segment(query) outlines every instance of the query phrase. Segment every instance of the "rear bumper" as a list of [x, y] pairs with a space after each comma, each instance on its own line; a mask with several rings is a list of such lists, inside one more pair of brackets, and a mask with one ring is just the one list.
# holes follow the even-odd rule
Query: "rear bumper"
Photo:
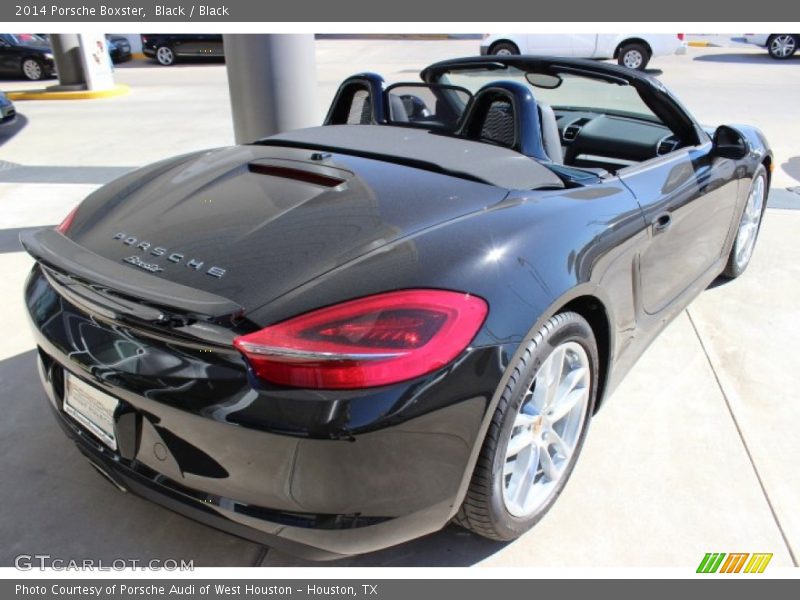
[[[351, 516], [297, 514], [274, 512], [272, 519], [263, 516], [257, 517], [244, 513], [249, 507], [226, 498], [203, 494], [182, 487], [160, 474], [134, 467], [116, 457], [61, 411], [56, 408], [56, 418], [65, 433], [75, 442], [78, 449], [100, 472], [122, 491], [134, 494], [170, 510], [218, 530], [310, 560], [330, 560], [372, 551], [409, 540], [438, 530], [449, 520], [449, 506], [434, 507], [398, 518], [382, 520], [371, 525], [356, 526]], [[338, 516], [342, 521], [342, 527], [332, 528]], [[301, 526], [286, 525], [292, 521], [303, 522]]]
[[[99, 323], [57, 296], [36, 266], [26, 286], [26, 299], [38, 347], [42, 382], [61, 426], [90, 460], [117, 485], [186, 516], [241, 537], [315, 559], [363, 553], [394, 545], [438, 530], [452, 518], [463, 497], [475, 459], [488, 406], [505, 364], [500, 348], [474, 349], [444, 376], [441, 372], [427, 380], [348, 398], [346, 392], [316, 392], [312, 400], [305, 391], [256, 390], [249, 386], [244, 370], [240, 382], [233, 367], [238, 356], [211, 365], [169, 346], [175, 358], [158, 377], [142, 375], [153, 361], [168, 361], [163, 345], [137, 331]], [[118, 399], [119, 405], [113, 420], [120, 449], [112, 451], [63, 411], [64, 370]], [[219, 373], [210, 393], [203, 386], [202, 373]], [[125, 361], [107, 355], [111, 348], [131, 350]]]
[[119, 50], [110, 54], [113, 62], [116, 63], [126, 62], [132, 58], [131, 50]]

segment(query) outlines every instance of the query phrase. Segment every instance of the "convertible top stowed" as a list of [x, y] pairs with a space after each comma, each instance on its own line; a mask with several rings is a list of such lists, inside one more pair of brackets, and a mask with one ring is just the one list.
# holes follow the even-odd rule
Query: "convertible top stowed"
[[330, 125], [294, 131], [261, 140], [257, 144], [300, 147], [368, 157], [417, 167], [471, 180], [475, 180], [508, 189], [522, 189], [563, 188], [564, 184], [558, 176], [537, 161], [513, 150], [483, 142], [472, 141], [417, 129], [376, 125]]

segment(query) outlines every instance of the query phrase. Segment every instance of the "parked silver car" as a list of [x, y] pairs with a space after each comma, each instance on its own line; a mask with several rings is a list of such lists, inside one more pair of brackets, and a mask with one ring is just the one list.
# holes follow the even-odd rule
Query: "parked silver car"
[[684, 39], [684, 34], [634, 34], [620, 33], [598, 34], [503, 34], [486, 35], [481, 44], [480, 51], [482, 55], [495, 55], [504, 56], [521, 54], [543, 56], [555, 56], [598, 59], [616, 59], [620, 65], [634, 69], [643, 70], [652, 57], [687, 53], [687, 43]]
[[800, 34], [783, 33], [777, 34], [745, 34], [745, 41], [760, 46], [765, 47], [772, 58], [780, 60], [789, 59], [795, 54], [800, 44]]

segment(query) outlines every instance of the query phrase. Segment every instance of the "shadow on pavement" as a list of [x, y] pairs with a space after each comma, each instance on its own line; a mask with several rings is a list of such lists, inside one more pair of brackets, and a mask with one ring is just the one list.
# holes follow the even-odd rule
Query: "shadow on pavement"
[[17, 112], [17, 116], [13, 123], [3, 126], [0, 130], [0, 146], [1, 146], [10, 140], [22, 131], [28, 125], [28, 118], [24, 115]]
[[796, 65], [800, 64], [800, 54], [788, 60], [777, 60], [770, 57], [765, 50], [763, 54], [747, 53], [704, 54], [694, 57], [693, 60], [704, 62], [729, 63], [765, 64], [780, 65]]
[[717, 288], [732, 282], [732, 280], [721, 275], [716, 278], [707, 286], [706, 290], [709, 290]]
[[274, 550], [269, 551], [261, 566], [273, 567], [307, 566], [339, 567], [453, 567], [473, 565], [503, 549], [508, 543], [494, 542], [471, 533], [453, 524], [443, 530], [403, 544], [368, 554], [325, 562], [310, 562], [287, 555]]
[[33, 227], [16, 228], [6, 229], [0, 229], [0, 254], [18, 252], [24, 252], [19, 240], [19, 235], [24, 232], [29, 231], [34, 231], [43, 228], [47, 226], [35, 226]]
[[788, 175], [800, 183], [800, 156], [794, 156], [789, 158], [784, 162], [780, 165], [782, 170]]
[[161, 560], [194, 561], [194, 566], [250, 566], [260, 561], [263, 547], [204, 526], [131, 495], [120, 492], [98, 475], [58, 427], [38, 379], [35, 349], [0, 361], [0, 411], [0, 497], [4, 498], [0, 518], [0, 566], [13, 566], [15, 557], [22, 554], [46, 554], [66, 561], [87, 559], [102, 560], [107, 565], [116, 559]]
[[5, 74], [0, 75], [0, 81], [19, 82], [25, 82], [35, 86], [42, 84], [51, 85], [58, 83], [58, 80], [56, 76], [44, 77], [38, 80], [31, 80], [21, 75], [9, 74], [3, 73]]
[[141, 68], [173, 69], [192, 66], [203, 65], [224, 65], [225, 61], [224, 57], [180, 57], [173, 65], [167, 66], [160, 65], [155, 59], [146, 58], [142, 59], [134, 59], [114, 65], [115, 70], [121, 70]]

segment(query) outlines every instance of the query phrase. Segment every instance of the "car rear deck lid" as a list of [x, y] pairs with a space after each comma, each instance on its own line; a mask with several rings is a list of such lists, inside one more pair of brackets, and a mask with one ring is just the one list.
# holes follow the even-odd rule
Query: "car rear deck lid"
[[279, 146], [363, 157], [384, 162], [395, 163], [487, 184], [506, 189], [556, 189], [565, 187], [563, 181], [549, 169], [532, 158], [505, 147], [406, 127], [378, 125], [329, 125], [280, 134], [254, 142], [264, 146]]
[[53, 229], [46, 228], [38, 230], [22, 232], [19, 240], [27, 252], [37, 260], [60, 271], [126, 296], [159, 306], [175, 309], [182, 312], [216, 318], [241, 314], [244, 310], [239, 304], [221, 296], [156, 277], [147, 273], [138, 271], [103, 257], [81, 246]]

